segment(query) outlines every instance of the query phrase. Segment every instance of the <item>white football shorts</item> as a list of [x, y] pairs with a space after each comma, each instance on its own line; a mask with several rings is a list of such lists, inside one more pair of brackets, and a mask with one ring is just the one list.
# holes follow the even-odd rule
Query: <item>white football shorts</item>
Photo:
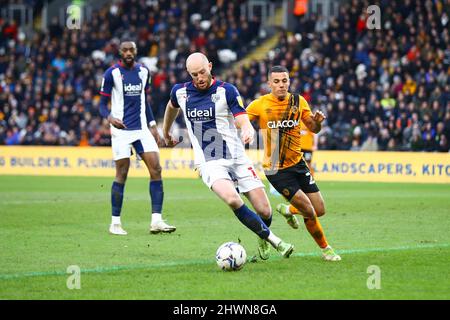
[[132, 154], [132, 147], [134, 148], [137, 155], [138, 155], [144, 152], [159, 152], [158, 146], [153, 136], [148, 128], [145, 128], [141, 130], [123, 130], [112, 128], [111, 131], [111, 141], [113, 156], [114, 161], [126, 158], [130, 158]]
[[245, 159], [245, 161], [236, 163], [236, 161], [224, 159], [219, 159], [206, 162], [202, 164], [198, 167], [200, 175], [204, 183], [209, 187], [210, 189], [216, 180], [224, 179], [233, 181], [238, 192], [243, 193], [250, 191], [257, 188], [264, 188], [264, 185], [257, 175], [253, 165], [249, 159]]

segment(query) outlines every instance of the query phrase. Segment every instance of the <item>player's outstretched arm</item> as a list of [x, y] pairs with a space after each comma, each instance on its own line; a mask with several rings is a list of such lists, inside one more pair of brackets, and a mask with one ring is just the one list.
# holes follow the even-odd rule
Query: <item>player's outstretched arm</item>
[[180, 142], [176, 140], [177, 139], [174, 139], [170, 133], [170, 131], [171, 127], [177, 116], [179, 111], [179, 108], [174, 107], [171, 102], [170, 99], [167, 104], [164, 116], [163, 127], [163, 136], [167, 147], [173, 147]]
[[322, 111], [316, 111], [313, 115], [303, 120], [304, 124], [308, 127], [308, 129], [314, 133], [316, 133], [316, 134], [321, 131], [322, 123], [325, 119], [326, 118]]

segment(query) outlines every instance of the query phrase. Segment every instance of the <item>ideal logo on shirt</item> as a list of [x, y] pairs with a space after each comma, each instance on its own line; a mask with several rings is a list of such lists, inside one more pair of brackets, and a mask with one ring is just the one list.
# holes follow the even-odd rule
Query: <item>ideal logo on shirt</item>
[[215, 109], [211, 106], [207, 107], [187, 107], [186, 112], [187, 116], [190, 121], [209, 121], [214, 119], [215, 117]]
[[136, 84], [129, 83], [124, 85], [124, 95], [127, 96], [138, 96], [141, 94], [142, 90], [142, 83]]

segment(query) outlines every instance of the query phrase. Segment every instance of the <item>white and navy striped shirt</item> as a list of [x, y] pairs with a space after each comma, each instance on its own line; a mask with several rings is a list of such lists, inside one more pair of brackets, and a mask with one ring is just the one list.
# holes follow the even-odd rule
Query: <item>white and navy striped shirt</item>
[[172, 88], [170, 98], [173, 106], [182, 109], [190, 138], [194, 151], [196, 165], [212, 160], [227, 159], [242, 159], [245, 155], [245, 150], [234, 123], [234, 117], [242, 114], [246, 114], [241, 97], [235, 86], [225, 82], [214, 80], [210, 88], [203, 91], [196, 88], [192, 82], [177, 84]]
[[104, 96], [111, 97], [111, 116], [121, 120], [127, 128], [123, 130], [140, 130], [147, 127], [147, 124], [154, 122], [153, 115], [146, 101], [146, 93], [150, 88], [150, 72], [145, 66], [135, 63], [132, 68], [127, 68], [120, 62], [106, 70], [104, 74], [100, 94]]

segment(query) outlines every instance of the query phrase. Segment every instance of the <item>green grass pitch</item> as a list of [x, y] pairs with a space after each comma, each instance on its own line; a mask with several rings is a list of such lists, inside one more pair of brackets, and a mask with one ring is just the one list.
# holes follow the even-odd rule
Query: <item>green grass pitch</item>
[[[275, 213], [271, 229], [286, 241], [292, 242], [296, 249], [290, 259], [281, 259], [273, 249], [271, 258], [264, 262], [248, 263], [239, 272], [223, 272], [217, 268], [214, 257], [216, 249], [224, 242], [240, 240], [249, 255], [256, 254], [256, 236], [240, 224], [234, 215], [200, 180], [168, 179], [164, 180], [165, 194], [164, 213], [167, 220], [178, 228], [174, 234], [149, 235], [150, 207], [147, 179], [130, 178], [126, 186], [122, 218], [123, 227], [130, 233], [124, 237], [109, 235], [111, 178], [0, 176], [0, 299], [260, 299], [450, 299], [450, 185], [374, 183], [356, 183], [318, 182], [327, 205], [327, 214], [320, 220], [330, 243], [343, 258], [339, 263], [326, 262], [321, 259], [318, 248], [303, 226], [296, 230], [291, 229], [282, 217]], [[67, 286], [67, 267], [75, 264], [81, 268], [81, 288], [70, 290]], [[369, 266], [377, 266], [380, 271], [380, 289], [369, 289], [367, 283], [373, 283]], [[269, 195], [273, 208], [282, 198]]]

